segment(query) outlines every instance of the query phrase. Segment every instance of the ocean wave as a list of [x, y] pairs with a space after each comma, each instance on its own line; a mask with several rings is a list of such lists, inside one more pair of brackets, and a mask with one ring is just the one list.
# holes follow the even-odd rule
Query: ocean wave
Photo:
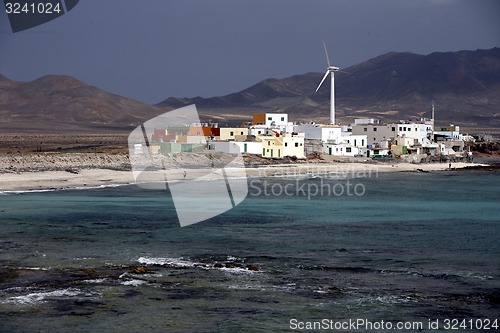
[[396, 305], [399, 304], [405, 304], [415, 302], [418, 300], [403, 295], [399, 296], [400, 295], [382, 295], [384, 296], [377, 295], [379, 296], [374, 296], [362, 297], [355, 300], [355, 301], [358, 305], [371, 304]]
[[84, 190], [98, 189], [109, 188], [114, 188], [132, 185], [136, 183], [125, 183], [123, 184], [106, 184], [91, 186], [87, 186], [65, 187], [58, 188], [40, 189], [16, 190], [12, 190], [0, 191], [0, 195], [17, 195], [37, 193], [53, 192], [60, 191]]
[[129, 279], [131, 280], [127, 280], [120, 283], [123, 285], [128, 286], [134, 286], [136, 287], [142, 285], [149, 283], [148, 282], [144, 280], [134, 279]]
[[145, 265], [154, 265], [172, 268], [181, 269], [196, 268], [208, 270], [209, 269], [215, 269], [236, 274], [247, 273], [252, 273], [260, 270], [259, 266], [248, 264], [243, 264], [240, 259], [227, 255], [226, 260], [220, 261], [216, 261], [212, 263], [207, 263], [195, 262], [181, 257], [179, 258], [153, 257], [141, 257], [136, 260], [139, 263]]
[[105, 278], [96, 278], [98, 279], [93, 279], [85, 280], [81, 281], [84, 283], [93, 284], [99, 284], [104, 283], [109, 281], [109, 279]]
[[12, 190], [0, 191], [0, 195], [16, 195], [32, 193], [37, 193], [52, 192], [61, 190], [62, 189], [58, 189], [54, 188], [55, 189], [40, 189], [34, 190], [36, 189], [30, 190]]
[[197, 263], [187, 260], [183, 258], [175, 258], [155, 257], [141, 257], [137, 259], [138, 263], [146, 265], [154, 265], [167, 266], [171, 266], [175, 268], [189, 268], [197, 266]]
[[32, 293], [25, 295], [11, 297], [4, 300], [0, 301], [0, 303], [7, 304], [30, 305], [42, 303], [49, 299], [71, 297], [89, 297], [98, 296], [98, 294], [85, 292], [81, 290], [73, 288], [66, 288], [68, 289], [57, 290], [46, 292], [40, 292]]
[[388, 275], [409, 275], [430, 278], [447, 280], [450, 279], [458, 279], [465, 278], [470, 279], [487, 280], [491, 280], [495, 278], [490, 275], [481, 274], [481, 273], [468, 272], [468, 271], [464, 272], [460, 271], [456, 272], [423, 272], [415, 270], [382, 270], [381, 273]]

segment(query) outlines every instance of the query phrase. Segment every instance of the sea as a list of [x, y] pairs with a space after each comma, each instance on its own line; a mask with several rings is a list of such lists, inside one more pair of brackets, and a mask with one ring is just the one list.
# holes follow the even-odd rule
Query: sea
[[452, 170], [435, 172], [406, 172], [332, 175], [310, 172], [300, 175], [248, 179], [249, 193], [245, 200], [231, 210], [208, 220], [181, 228], [169, 190], [151, 190], [134, 185], [40, 192], [0, 192], [0, 332], [279, 332], [308, 331], [371, 332], [500, 331], [500, 173]]

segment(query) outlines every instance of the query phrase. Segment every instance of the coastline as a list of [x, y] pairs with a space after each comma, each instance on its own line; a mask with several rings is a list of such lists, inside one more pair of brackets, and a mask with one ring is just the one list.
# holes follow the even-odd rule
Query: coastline
[[[98, 167], [77, 169], [10, 172], [0, 171], [0, 193], [6, 194], [20, 192], [35, 191], [79, 189], [136, 184], [131, 170], [118, 170], [108, 169], [103, 166]], [[395, 163], [391, 164], [383, 163], [320, 163], [309, 162], [305, 163], [269, 165], [243, 168], [248, 178], [263, 177], [285, 177], [312, 176], [338, 173], [342, 175], [368, 173], [403, 172], [433, 172], [448, 171], [448, 163], [417, 164], [405, 163]], [[211, 169], [195, 169], [187, 168], [169, 170], [163, 173], [169, 181], [200, 179], [210, 179]], [[452, 164], [452, 171], [463, 170], [472, 167], [486, 167], [487, 164], [457, 162]], [[185, 179], [184, 171], [187, 171]], [[156, 177], [148, 179], [156, 179]]]

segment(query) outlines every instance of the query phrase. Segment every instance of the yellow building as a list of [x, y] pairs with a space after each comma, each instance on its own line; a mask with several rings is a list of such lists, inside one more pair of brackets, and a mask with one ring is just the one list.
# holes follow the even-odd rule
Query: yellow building
[[245, 136], [245, 138], [248, 134], [248, 128], [239, 127], [229, 128], [221, 128], [223, 127], [219, 128], [219, 136], [218, 140], [224, 141], [233, 140], [237, 139], [237, 137]]
[[269, 132], [273, 134], [263, 135], [258, 135], [256, 138], [257, 140], [262, 142], [262, 157], [273, 158], [281, 158], [287, 156], [294, 156], [298, 158], [304, 158], [304, 136], [295, 135], [288, 133], [282, 135], [271, 132]]

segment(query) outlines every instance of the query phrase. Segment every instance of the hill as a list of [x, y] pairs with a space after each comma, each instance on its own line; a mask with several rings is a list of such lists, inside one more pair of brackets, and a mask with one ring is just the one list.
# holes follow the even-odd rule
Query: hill
[[[328, 79], [317, 94], [315, 90], [324, 73], [308, 73], [280, 79], [271, 78], [262, 81], [244, 90], [224, 96], [208, 98], [185, 98], [171, 97], [154, 106], [112, 94], [68, 76], [54, 75], [45, 76], [30, 82], [15, 82], [0, 74], [0, 130], [5, 133], [59, 133], [64, 132], [125, 133], [147, 120], [168, 110], [195, 103], [203, 121], [217, 121], [223, 125], [229, 124], [233, 125], [250, 120], [253, 113], [274, 112], [289, 112], [291, 120], [318, 121], [328, 121], [330, 84]], [[336, 94], [337, 120], [343, 123], [350, 123], [355, 118], [365, 117], [382, 119], [388, 121], [426, 117], [430, 117], [431, 101], [436, 100], [436, 124], [456, 123], [472, 131], [485, 131], [498, 134], [500, 130], [500, 47], [486, 50], [434, 53], [427, 55], [391, 52], [350, 67], [336, 73]]]
[[96, 87], [88, 85], [74, 78], [67, 76], [50, 75], [42, 77], [31, 82], [17, 82], [9, 80], [4, 76], [0, 76], [0, 129], [4, 132], [35, 132], [39, 133], [70, 132], [118, 132], [128, 130], [141, 124], [144, 120], [164, 112], [162, 109], [133, 100], [109, 93]]
[[[471, 128], [500, 128], [500, 47], [486, 50], [434, 53], [425, 56], [409, 53], [399, 53], [391, 52], [350, 67], [336, 73], [336, 98], [337, 120], [346, 123], [358, 117], [366, 117], [393, 120], [430, 117], [431, 103], [435, 99], [437, 123], [446, 124], [450, 122], [458, 123]], [[232, 115], [238, 120], [249, 117], [254, 112], [288, 112], [293, 119], [328, 121], [330, 84], [328, 79], [317, 94], [315, 90], [324, 73], [309, 73], [281, 79], [267, 79], [242, 91], [225, 96], [209, 98], [168, 98], [156, 106], [167, 108], [173, 108], [195, 103], [201, 113], [213, 118], [222, 118], [226, 115]]]

